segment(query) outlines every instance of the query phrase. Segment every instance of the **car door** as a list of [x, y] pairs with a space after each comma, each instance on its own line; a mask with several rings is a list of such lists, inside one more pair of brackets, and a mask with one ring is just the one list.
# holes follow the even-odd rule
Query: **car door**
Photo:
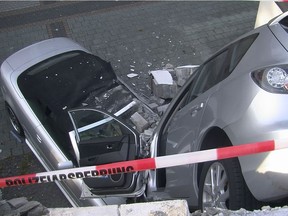
[[[106, 164], [137, 159], [137, 155], [139, 151], [139, 137], [135, 131], [124, 124], [115, 117], [103, 111], [92, 109], [78, 109], [69, 111], [69, 114], [75, 130], [69, 133], [75, 154], [77, 162], [79, 166], [86, 166]], [[121, 194], [127, 196], [132, 196], [136, 193], [139, 194], [139, 191], [143, 190], [144, 185], [139, 181], [143, 176], [141, 172], [137, 173], [115, 173], [95, 178], [87, 178], [83, 179], [92, 194], [96, 196], [116, 195]]]
[[[224, 71], [228, 70], [229, 65], [227, 59], [229, 59], [228, 50], [224, 50], [213, 58], [211, 59], [200, 67], [197, 75], [188, 88], [190, 88], [186, 96], [170, 116], [170, 119], [168, 124], [162, 135], [161, 142], [162, 149], [161, 150], [162, 154], [169, 155], [189, 152], [198, 150], [199, 146], [199, 133], [203, 117], [207, 118], [209, 114], [213, 119], [213, 112], [209, 112], [214, 103], [210, 103], [210, 97], [216, 93], [219, 86], [218, 84]], [[174, 197], [188, 197], [191, 192], [191, 187], [193, 180], [193, 165], [187, 165], [185, 166], [175, 167], [166, 169], [166, 182], [165, 189]]]

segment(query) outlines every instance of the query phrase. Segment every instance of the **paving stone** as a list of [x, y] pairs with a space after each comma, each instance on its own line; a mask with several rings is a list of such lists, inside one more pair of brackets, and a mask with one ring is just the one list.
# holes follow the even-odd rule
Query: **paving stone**
[[31, 152], [30, 148], [26, 145], [24, 143], [22, 146], [22, 150], [24, 154]]
[[20, 147], [13, 147], [15, 148], [11, 148], [11, 153], [13, 156], [22, 155], [24, 153], [22, 148]]

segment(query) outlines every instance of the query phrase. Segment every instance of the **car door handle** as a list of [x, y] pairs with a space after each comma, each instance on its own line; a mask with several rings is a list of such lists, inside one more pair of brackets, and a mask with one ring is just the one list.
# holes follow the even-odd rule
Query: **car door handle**
[[191, 111], [191, 115], [194, 115], [204, 107], [204, 103], [200, 103], [200, 104], [193, 107], [192, 107]]

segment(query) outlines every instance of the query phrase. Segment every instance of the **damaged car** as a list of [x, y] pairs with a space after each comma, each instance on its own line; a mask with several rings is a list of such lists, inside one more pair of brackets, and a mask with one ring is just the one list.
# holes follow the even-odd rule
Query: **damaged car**
[[[159, 116], [140, 100], [135, 93], [120, 81], [109, 63], [92, 54], [81, 46], [67, 38], [53, 38], [32, 45], [17, 52], [4, 61], [1, 67], [1, 88], [15, 136], [27, 143], [47, 171], [75, 167], [104, 164], [129, 160], [133, 160], [146, 157], [150, 154], [149, 149], [144, 141], [148, 139], [159, 120]], [[59, 186], [73, 206], [97, 205], [121, 203], [121, 199], [108, 198], [104, 199], [78, 199], [85, 196], [85, 192], [97, 197], [119, 194], [123, 197], [136, 197], [144, 193], [145, 186], [142, 182], [146, 176], [147, 172], [138, 172], [136, 173], [110, 175], [100, 178], [57, 182]]]
[[[277, 139], [287, 137], [288, 121], [286, 109], [288, 105], [288, 13], [284, 13], [263, 26], [255, 29], [223, 47], [200, 66], [185, 83], [172, 101], [161, 119], [130, 89], [118, 80], [110, 64], [92, 55], [79, 45], [65, 38], [56, 38], [37, 43], [10, 56], [1, 66], [1, 88], [14, 130], [23, 138], [47, 170], [51, 170], [132, 160], [140, 158], [156, 157], [238, 145]], [[232, 209], [244, 208], [249, 209], [257, 208], [261, 202], [275, 202], [288, 197], [287, 164], [288, 149], [274, 151], [230, 159], [124, 174], [108, 175], [98, 179], [68, 180], [58, 183], [63, 192], [74, 205], [109, 203], [106, 197], [140, 197], [145, 200], [186, 199], [191, 208], [218, 207]]]

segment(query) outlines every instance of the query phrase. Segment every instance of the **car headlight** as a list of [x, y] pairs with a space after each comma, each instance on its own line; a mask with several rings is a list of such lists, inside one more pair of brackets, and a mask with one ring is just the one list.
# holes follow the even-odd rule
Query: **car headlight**
[[256, 83], [258, 85], [263, 89], [269, 92], [273, 93], [288, 94], [288, 65], [286, 66], [276, 66], [267, 68], [260, 70], [255, 71], [251, 74], [253, 79]]

